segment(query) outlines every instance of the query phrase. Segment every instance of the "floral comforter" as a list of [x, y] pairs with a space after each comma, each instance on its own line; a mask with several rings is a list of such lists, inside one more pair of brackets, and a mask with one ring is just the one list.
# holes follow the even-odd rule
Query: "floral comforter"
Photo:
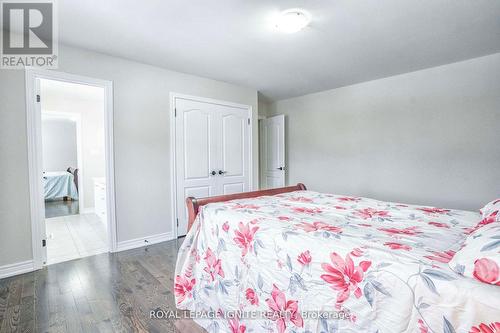
[[449, 268], [448, 263], [464, 241], [467, 234], [480, 220], [480, 214], [472, 212], [408, 205], [363, 198], [325, 194], [309, 191], [298, 191], [286, 194], [212, 204], [203, 207], [180, 249], [176, 268], [175, 293], [178, 308], [211, 314], [196, 321], [210, 332], [301, 332], [445, 332], [500, 332], [500, 287], [484, 284], [456, 273]]

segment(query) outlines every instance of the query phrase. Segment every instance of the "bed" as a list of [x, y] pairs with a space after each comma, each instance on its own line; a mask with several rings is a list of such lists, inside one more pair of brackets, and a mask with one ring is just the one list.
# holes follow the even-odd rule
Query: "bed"
[[209, 332], [418, 332], [422, 333], [433, 332], [498, 332], [500, 319], [500, 287], [483, 283], [456, 273], [447, 265], [454, 253], [460, 249], [466, 236], [481, 218], [480, 213], [386, 202], [365, 198], [326, 194], [306, 190], [304, 185], [300, 184], [292, 187], [202, 199], [188, 198], [189, 231], [179, 251], [177, 262], [174, 292], [178, 309], [196, 311], [195, 321]]
[[43, 176], [44, 196], [45, 200], [50, 200], [67, 199], [78, 200], [78, 170], [70, 167], [66, 171], [44, 172]]

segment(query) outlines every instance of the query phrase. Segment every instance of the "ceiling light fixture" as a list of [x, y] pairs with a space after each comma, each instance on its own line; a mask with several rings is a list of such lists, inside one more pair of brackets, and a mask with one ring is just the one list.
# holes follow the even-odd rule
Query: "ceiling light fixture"
[[288, 9], [280, 13], [280, 14], [276, 19], [276, 23], [275, 25], [277, 29], [285, 33], [294, 33], [299, 31], [306, 27], [311, 21], [311, 17], [309, 13], [304, 10], [296, 8]]

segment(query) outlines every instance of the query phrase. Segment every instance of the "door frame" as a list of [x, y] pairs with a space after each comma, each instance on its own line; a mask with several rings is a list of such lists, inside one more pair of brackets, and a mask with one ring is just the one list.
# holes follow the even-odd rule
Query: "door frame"
[[248, 162], [249, 182], [249, 191], [253, 191], [253, 163], [254, 159], [253, 152], [253, 109], [251, 105], [247, 105], [215, 99], [184, 94], [174, 92], [170, 92], [170, 110], [169, 114], [170, 130], [170, 170], [171, 192], [171, 203], [172, 219], [171, 221], [174, 238], [178, 238], [178, 233], [177, 222], [178, 217], [177, 206], [177, 194], [176, 153], [176, 120], [175, 122], [176, 112], [175, 108], [176, 104], [176, 99], [185, 99], [200, 102], [220, 105], [239, 108], [247, 110], [249, 121], [249, 129], [248, 133], [249, 137]]
[[45, 232], [45, 218], [42, 176], [43, 172], [41, 138], [41, 105], [36, 100], [36, 96], [40, 94], [40, 89], [37, 79], [45, 79], [100, 87], [104, 89], [104, 120], [105, 142], [105, 169], [106, 178], [108, 246], [109, 252], [115, 252], [117, 247], [115, 201], [114, 166], [113, 119], [113, 81], [104, 80], [57, 71], [27, 67], [25, 71], [26, 99], [28, 162], [30, 197], [31, 229], [32, 237], [33, 265], [35, 270], [42, 268], [45, 264], [47, 247], [41, 247]]

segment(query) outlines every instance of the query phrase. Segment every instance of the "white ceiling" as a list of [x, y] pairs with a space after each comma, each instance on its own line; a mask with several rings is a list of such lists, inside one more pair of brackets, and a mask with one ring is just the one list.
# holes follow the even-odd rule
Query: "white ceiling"
[[[500, 0], [494, 0], [284, 0], [274, 1], [252, 0], [152, 0], [147, 1], [127, 0], [59, 0], [59, 34], [60, 42], [175, 70], [255, 88], [268, 97], [275, 100], [333, 88], [499, 52], [500, 48]], [[313, 14], [310, 26], [296, 34], [281, 34], [273, 28], [270, 19], [275, 13], [291, 7], [301, 7]]]

